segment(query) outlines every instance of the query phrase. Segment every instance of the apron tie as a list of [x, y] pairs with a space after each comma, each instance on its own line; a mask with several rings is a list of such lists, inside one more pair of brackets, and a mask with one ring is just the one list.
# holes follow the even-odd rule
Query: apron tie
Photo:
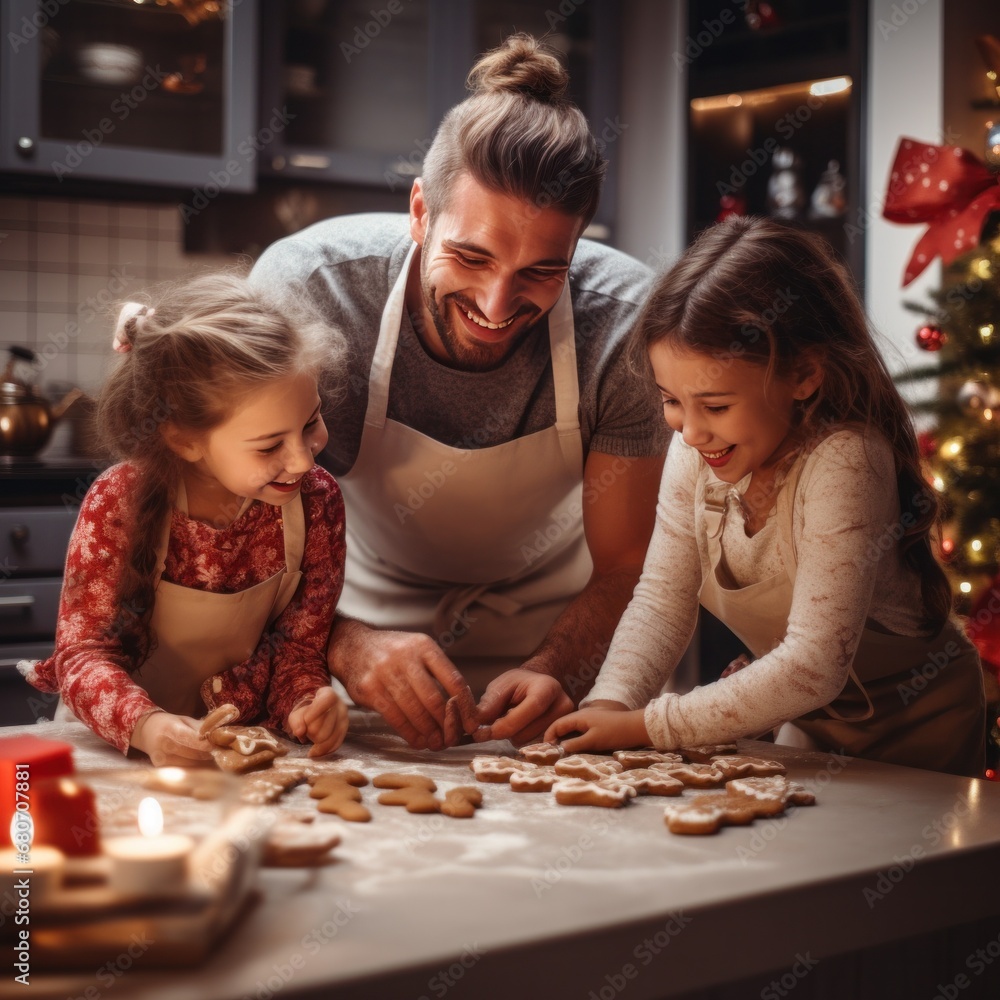
[[510, 617], [522, 610], [523, 604], [507, 596], [489, 591], [489, 585], [471, 585], [473, 586], [456, 587], [444, 594], [435, 608], [433, 618], [433, 635], [439, 637], [457, 631], [456, 626], [467, 625], [462, 619], [469, 608], [474, 604], [479, 604], [505, 617]]

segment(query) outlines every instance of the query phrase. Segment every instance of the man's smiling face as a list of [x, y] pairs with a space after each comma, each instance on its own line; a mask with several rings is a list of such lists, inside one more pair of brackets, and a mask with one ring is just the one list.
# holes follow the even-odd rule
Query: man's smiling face
[[411, 313], [421, 318], [417, 332], [426, 348], [443, 363], [467, 371], [486, 371], [500, 366], [530, 329], [552, 308], [561, 295], [583, 221], [551, 208], [541, 209], [522, 199], [485, 188], [465, 173], [456, 178], [446, 208], [430, 221], [419, 180], [415, 182], [411, 203], [411, 234], [420, 247], [419, 287], [408, 285], [407, 304]]

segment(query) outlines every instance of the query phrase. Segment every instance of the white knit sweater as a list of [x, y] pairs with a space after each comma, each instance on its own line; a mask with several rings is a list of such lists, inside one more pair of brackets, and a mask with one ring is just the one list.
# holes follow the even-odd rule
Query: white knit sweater
[[[793, 500], [793, 542], [797, 566], [785, 641], [741, 671], [682, 695], [661, 692], [693, 635], [702, 579], [702, 553], [708, 554], [703, 510], [696, 509], [695, 494], [699, 478], [716, 481], [701, 457], [676, 434], [671, 443], [661, 485], [656, 524], [640, 581], [617, 629], [595, 687], [583, 704], [608, 698], [635, 710], [645, 705], [645, 721], [652, 744], [659, 747], [694, 745], [760, 734], [831, 702], [842, 691], [865, 624], [908, 637], [922, 634], [919, 576], [901, 566], [896, 539], [900, 532], [900, 514], [892, 452], [884, 437], [839, 429], [796, 460], [804, 463]], [[741, 588], [779, 573], [784, 563], [776, 538], [778, 528], [773, 509], [766, 526], [749, 538], [739, 517], [727, 516], [721, 542], [727, 570]], [[736, 486], [745, 491], [749, 477]]]

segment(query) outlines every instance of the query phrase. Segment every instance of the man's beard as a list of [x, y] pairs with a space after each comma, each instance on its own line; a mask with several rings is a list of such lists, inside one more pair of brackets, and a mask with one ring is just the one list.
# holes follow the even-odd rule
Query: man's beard
[[[431, 317], [436, 331], [451, 362], [451, 368], [472, 372], [486, 372], [500, 367], [523, 340], [533, 327], [534, 323], [527, 325], [521, 333], [509, 340], [494, 344], [470, 343], [459, 336], [449, 321], [447, 313], [448, 307], [462, 308], [454, 299], [446, 299], [443, 310], [439, 305], [432, 287], [426, 283], [422, 274], [421, 279], [421, 291], [425, 306]], [[522, 318], [520, 310], [514, 322], [519, 322]]]

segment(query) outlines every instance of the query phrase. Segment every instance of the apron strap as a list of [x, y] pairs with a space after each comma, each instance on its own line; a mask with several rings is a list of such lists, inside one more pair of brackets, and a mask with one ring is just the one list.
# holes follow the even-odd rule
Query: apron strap
[[[794, 587], [797, 563], [794, 541], [794, 502], [795, 492], [805, 464], [805, 458], [795, 463], [782, 487], [778, 502], [778, 515], [779, 519], [778, 544], [783, 556], [789, 577]], [[837, 721], [854, 723], [869, 720], [874, 714], [875, 710], [871, 698], [858, 676], [852, 663], [848, 677], [848, 684], [853, 683], [863, 696], [866, 702], [866, 708], [860, 715], [847, 717], [841, 715], [830, 706], [824, 706], [823, 711]]]
[[395, 356], [405, 300], [405, 294], [409, 271], [419, 245], [413, 243], [407, 253], [400, 272], [389, 294], [381, 319], [379, 332], [368, 383], [368, 401], [365, 418], [365, 425], [380, 429], [385, 425], [388, 406], [390, 376]]
[[555, 425], [562, 453], [569, 467], [583, 469], [582, 439], [580, 433], [579, 406], [579, 383], [575, 341], [575, 332], [569, 281], [567, 276], [561, 295], [548, 315], [549, 337], [555, 395], [556, 417]]

